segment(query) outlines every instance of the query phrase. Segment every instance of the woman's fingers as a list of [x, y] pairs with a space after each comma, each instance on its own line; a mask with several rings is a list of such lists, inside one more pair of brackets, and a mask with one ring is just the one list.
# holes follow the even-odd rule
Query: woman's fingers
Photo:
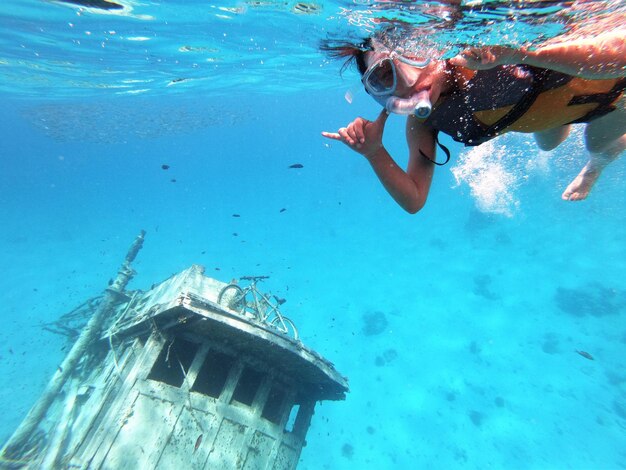
[[351, 146], [355, 145], [354, 144], [354, 140], [350, 135], [348, 131], [348, 128], [344, 127], [338, 130], [338, 132], [342, 138], [344, 142]]
[[376, 122], [384, 125], [389, 115], [389, 112], [386, 110], [388, 109], [383, 108], [380, 113], [376, 120]]
[[348, 129], [344, 127], [339, 129], [337, 133], [322, 131], [321, 135], [329, 139], [341, 141], [349, 145], [353, 145], [354, 139], [352, 139], [348, 133]]
[[341, 140], [341, 136], [337, 133], [333, 133], [325, 131], [322, 131], [322, 136], [334, 140]]
[[335, 133], [323, 131], [321, 136], [334, 140], [338, 140], [342, 141], [350, 146], [356, 146], [364, 141], [364, 136], [362, 128], [352, 123], [347, 127], [342, 127]]
[[360, 118], [353, 123], [354, 125], [354, 132], [356, 141], [360, 144], [364, 143], [365, 141], [365, 123], [368, 122]]
[[359, 117], [348, 126], [348, 133], [354, 140], [357, 146], [366, 142], [367, 139], [372, 137], [372, 129], [377, 128], [375, 133], [382, 132], [382, 129], [379, 131], [378, 128], [383, 128], [388, 117], [388, 113], [384, 108], [374, 122]]
[[474, 48], [470, 48], [462, 51], [456, 56], [450, 59], [450, 63], [454, 65], [472, 69], [476, 68], [482, 64], [482, 55], [479, 49]]
[[474, 47], [468, 48], [462, 51], [455, 57], [449, 60], [453, 65], [464, 67], [476, 70], [480, 70], [489, 69], [499, 65], [513, 64], [520, 63], [526, 51], [526, 47], [521, 47], [517, 49], [513, 49], [509, 47], [499, 46], [486, 46], [481, 48]]
[[361, 153], [371, 146], [380, 146], [380, 140], [385, 123], [388, 117], [388, 112], [383, 109], [375, 121], [370, 121], [360, 117], [351, 122], [345, 127], [340, 128], [337, 132], [322, 132], [322, 135], [327, 138], [344, 142], [348, 146]]
[[489, 68], [494, 65], [496, 57], [488, 48], [467, 48], [458, 55], [449, 61], [454, 65], [474, 69], [478, 69]]

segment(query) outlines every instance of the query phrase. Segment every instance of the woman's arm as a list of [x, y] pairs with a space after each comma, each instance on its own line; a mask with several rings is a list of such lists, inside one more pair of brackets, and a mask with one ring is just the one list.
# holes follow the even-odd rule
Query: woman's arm
[[588, 36], [568, 39], [553, 43], [547, 43], [534, 50], [527, 50], [522, 52], [521, 63], [554, 70], [583, 78], [598, 79], [620, 78], [626, 76], [626, 31], [623, 27], [621, 30], [603, 33], [596, 36]]
[[[387, 190], [392, 196], [407, 212], [415, 213], [422, 209], [426, 202], [430, 189], [435, 167], [436, 153], [435, 131], [426, 125], [414, 116], [408, 116], [406, 124], [406, 136], [409, 149], [409, 159], [406, 173], [404, 173], [405, 197], [394, 195], [393, 188], [384, 184]], [[407, 195], [412, 196], [407, 199]]]
[[626, 31], [621, 29], [594, 35], [562, 37], [546, 43], [534, 49], [524, 48], [516, 49], [500, 46], [492, 46], [481, 48], [471, 48], [464, 51], [456, 57], [451, 59], [451, 63], [472, 69], [486, 69], [501, 65], [525, 64], [557, 71], [571, 75], [589, 79], [603, 79], [620, 78], [626, 76]]
[[397, 203], [409, 213], [416, 213], [423, 207], [426, 201], [433, 175], [434, 164], [420, 154], [420, 150], [429, 157], [434, 158], [435, 152], [435, 146], [434, 133], [427, 128], [414, 117], [409, 117], [407, 121], [407, 139], [410, 153], [408, 167], [406, 172], [397, 165], [382, 144], [382, 135], [387, 117], [387, 112], [383, 110], [376, 121], [369, 121], [359, 118], [336, 133], [322, 132], [325, 137], [341, 141], [357, 152], [366, 157], [384, 187]]

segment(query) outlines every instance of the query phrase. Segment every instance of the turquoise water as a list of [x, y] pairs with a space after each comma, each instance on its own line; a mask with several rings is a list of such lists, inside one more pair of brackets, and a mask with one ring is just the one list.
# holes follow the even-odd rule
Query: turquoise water
[[[354, 70], [339, 75], [340, 64], [330, 62], [316, 50], [318, 41], [328, 35], [362, 35], [398, 16], [417, 25], [429, 20], [425, 3], [399, 4], [331, 2], [305, 8], [294, 2], [187, 4], [181, 1], [135, 3], [116, 16], [54, 2], [6, 1], [0, 7], [0, 89], [4, 106], [0, 118], [0, 295], [4, 328], [0, 329], [0, 440], [4, 441], [20, 422], [64, 356], [62, 339], [40, 328], [104, 289], [140, 228], [147, 231], [145, 246], [137, 258], [134, 288], [145, 288], [194, 263], [206, 265], [208, 274], [225, 281], [248, 274], [269, 274], [266, 288], [288, 299], [282, 310], [297, 323], [304, 342], [330, 359], [351, 382], [345, 402], [325, 402], [317, 407], [299, 469], [505, 468], [510, 469], [614, 469], [626, 467], [626, 325], [626, 220], [625, 162], [611, 164], [587, 201], [564, 203], [559, 195], [586, 160], [580, 129], [553, 154], [539, 153], [528, 136], [507, 136], [471, 152], [445, 139], [455, 156], [449, 166], [438, 169], [426, 209], [408, 216], [388, 197], [363, 159], [341, 145], [321, 138], [320, 131], [337, 129], [359, 115], [375, 117], [379, 107], [362, 92]], [[497, 9], [474, 13], [457, 29], [445, 29], [431, 40], [464, 43], [483, 30], [482, 41], [507, 39], [513, 44], [559, 33], [554, 2], [545, 2], [532, 13]], [[404, 164], [403, 118], [392, 115], [384, 136], [387, 149]], [[374, 334], [366, 326], [372, 314], [387, 321], [383, 330]], [[580, 356], [575, 350], [589, 351], [594, 361]]]

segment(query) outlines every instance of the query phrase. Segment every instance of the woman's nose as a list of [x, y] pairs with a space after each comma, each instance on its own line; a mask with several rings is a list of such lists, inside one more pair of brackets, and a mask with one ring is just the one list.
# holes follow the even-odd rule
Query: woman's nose
[[398, 65], [396, 65], [397, 83], [398, 88], [410, 88], [414, 86], [418, 79], [420, 74], [419, 70], [406, 64], [401, 63]]

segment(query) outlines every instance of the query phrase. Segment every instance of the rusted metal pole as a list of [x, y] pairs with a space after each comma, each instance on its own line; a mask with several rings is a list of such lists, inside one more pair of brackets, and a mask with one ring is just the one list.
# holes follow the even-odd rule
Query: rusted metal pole
[[31, 409], [26, 417], [5, 445], [0, 454], [3, 458], [14, 459], [19, 457], [22, 449], [48, 411], [50, 406], [61, 390], [67, 380], [74, 372], [76, 366], [88, 348], [98, 337], [103, 324], [123, 295], [124, 289], [135, 273], [131, 268], [131, 264], [143, 245], [145, 231], [142, 230], [131, 246], [123, 262], [113, 283], [106, 289], [103, 297], [96, 311], [83, 330], [65, 359], [48, 384], [42, 395]]

